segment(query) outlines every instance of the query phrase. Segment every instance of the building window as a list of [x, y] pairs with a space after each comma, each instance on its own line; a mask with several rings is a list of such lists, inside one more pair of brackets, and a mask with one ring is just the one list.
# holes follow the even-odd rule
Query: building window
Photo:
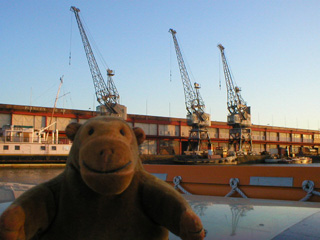
[[9, 150], [9, 146], [8, 145], [4, 145], [3, 148], [3, 150]]
[[45, 146], [41, 146], [40, 149], [42, 150], [46, 150], [46, 147]]
[[15, 150], [20, 150], [20, 146], [16, 145], [15, 148]]
[[56, 146], [52, 146], [52, 148], [51, 149], [55, 151], [56, 150]]

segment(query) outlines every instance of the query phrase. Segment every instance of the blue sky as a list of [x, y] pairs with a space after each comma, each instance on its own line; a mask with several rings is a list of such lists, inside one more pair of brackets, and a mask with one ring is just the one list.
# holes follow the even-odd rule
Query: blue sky
[[[170, 0], [154, 1], [150, 0], [132, 1], [113, 0], [103, 1], [67, 0], [63, 1], [43, 0], [0, 1], [0, 27], [1, 37], [0, 52], [1, 90], [0, 103], [53, 107], [59, 84], [59, 78], [64, 74], [64, 81], [57, 107], [87, 110], [97, 106], [91, 75], [74, 15], [70, 10], [70, 6], [76, 6], [81, 10], [80, 14], [89, 32], [91, 45], [96, 44], [108, 67], [115, 71], [114, 81], [121, 97], [121, 104], [126, 105], [129, 113], [160, 116], [185, 117], [184, 94], [172, 39], [168, 32], [169, 28], [175, 29], [192, 82], [201, 83], [201, 94], [206, 106], [206, 110], [214, 121], [226, 121], [227, 112], [226, 103], [226, 89], [217, 44], [222, 43], [236, 84], [242, 89], [242, 96], [251, 108], [253, 124], [268, 125], [318, 130], [320, 126], [319, 99], [320, 77], [320, 1], [213, 1]], [[99, 53], [94, 52], [106, 82], [105, 67], [99, 59]], [[71, 51], [71, 65], [68, 64]]]

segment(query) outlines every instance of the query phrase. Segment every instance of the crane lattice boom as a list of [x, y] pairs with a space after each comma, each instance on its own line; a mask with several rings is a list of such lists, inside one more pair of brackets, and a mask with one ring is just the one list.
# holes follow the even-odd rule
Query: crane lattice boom
[[244, 152], [251, 153], [253, 148], [252, 145], [251, 122], [251, 118], [250, 107], [247, 106], [240, 93], [240, 88], [234, 85], [232, 78], [224, 52], [224, 47], [219, 43], [218, 48], [220, 49], [222, 58], [224, 72], [227, 90], [227, 106], [229, 113], [227, 119], [228, 125], [233, 126], [229, 131], [229, 142], [228, 146], [229, 150], [235, 151], [238, 154], [243, 154]]
[[240, 114], [241, 118], [241, 119], [246, 120], [247, 118], [247, 114], [248, 108], [246, 103], [243, 99], [240, 93], [240, 88], [234, 85], [232, 78], [231, 72], [230, 72], [227, 61], [225, 56], [224, 51], [225, 48], [220, 44], [219, 43], [218, 47], [220, 50], [222, 59], [225, 78], [227, 91], [227, 101], [228, 111], [232, 114]]
[[72, 6], [70, 10], [74, 12], [82, 40], [87, 59], [93, 80], [94, 85], [96, 94], [97, 100], [101, 105], [105, 105], [108, 110], [112, 113], [117, 113], [115, 107], [119, 102], [119, 95], [112, 78], [114, 74], [112, 70], [107, 69], [108, 80], [106, 84], [103, 78], [95, 58], [87, 36], [82, 23], [79, 15], [80, 9], [76, 8], [77, 7]]
[[179, 67], [182, 81], [184, 90], [186, 110], [188, 111], [189, 115], [197, 115], [195, 116], [199, 119], [197, 120], [193, 120], [196, 122], [200, 121], [200, 123], [207, 125], [209, 124], [209, 115], [205, 113], [204, 108], [205, 110], [205, 106], [199, 91], [200, 86], [196, 83], [194, 83], [194, 88], [193, 88], [186, 68], [180, 49], [176, 36], [176, 31], [172, 29], [169, 29], [169, 31], [172, 35], [174, 43], [176, 53]]

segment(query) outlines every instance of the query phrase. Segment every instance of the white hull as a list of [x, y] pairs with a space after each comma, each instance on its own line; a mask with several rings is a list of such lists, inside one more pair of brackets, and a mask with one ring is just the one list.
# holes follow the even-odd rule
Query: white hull
[[0, 160], [13, 159], [16, 157], [16, 159], [26, 158], [33, 159], [39, 159], [45, 157], [42, 159], [47, 159], [47, 157], [59, 157], [63, 156], [65, 158], [69, 154], [71, 147], [71, 143], [67, 142], [63, 142], [59, 141], [58, 136], [58, 131], [52, 132], [49, 139], [48, 136], [44, 131], [45, 129], [36, 130], [31, 127], [22, 126], [8, 125], [2, 127], [2, 136], [0, 140]]
[[0, 156], [4, 157], [5, 156], [66, 156], [70, 153], [71, 144], [55, 144], [33, 143], [17, 143], [7, 142], [5, 143], [0, 143]]

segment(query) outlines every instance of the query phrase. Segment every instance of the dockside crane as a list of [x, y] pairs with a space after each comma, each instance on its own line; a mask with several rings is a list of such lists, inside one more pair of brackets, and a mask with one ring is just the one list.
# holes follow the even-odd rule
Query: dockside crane
[[195, 154], [199, 155], [202, 151], [201, 150], [201, 146], [202, 142], [207, 142], [208, 146], [206, 150], [211, 147], [211, 143], [207, 128], [206, 127], [211, 125], [210, 116], [209, 114], [205, 113], [205, 105], [200, 94], [200, 86], [198, 83], [194, 83], [194, 87], [192, 86], [184, 61], [180, 49], [176, 36], [176, 31], [170, 28], [169, 31], [172, 35], [176, 53], [181, 76], [181, 78], [184, 90], [185, 102], [187, 113], [187, 124], [192, 127], [189, 134], [188, 143], [188, 148], [185, 154]]
[[70, 11], [74, 12], [82, 40], [87, 59], [91, 73], [95, 89], [95, 93], [98, 101], [101, 105], [97, 108], [102, 112], [108, 115], [117, 116], [121, 117], [125, 119], [127, 118], [127, 110], [125, 106], [119, 104], [120, 96], [117, 90], [112, 78], [114, 75], [114, 71], [110, 69], [107, 69], [107, 84], [106, 84], [100, 71], [99, 67], [95, 58], [90, 44], [86, 33], [79, 15], [80, 9], [73, 6], [70, 9]]
[[251, 113], [250, 108], [247, 104], [242, 97], [240, 91], [242, 90], [234, 84], [230, 70], [225, 55], [224, 50], [225, 48], [219, 43], [218, 48], [220, 49], [223, 66], [224, 74], [226, 83], [227, 93], [227, 108], [229, 112], [227, 117], [227, 121], [228, 125], [232, 127], [229, 133], [229, 150], [233, 150], [239, 154], [248, 153], [252, 153], [252, 145], [251, 122]]

